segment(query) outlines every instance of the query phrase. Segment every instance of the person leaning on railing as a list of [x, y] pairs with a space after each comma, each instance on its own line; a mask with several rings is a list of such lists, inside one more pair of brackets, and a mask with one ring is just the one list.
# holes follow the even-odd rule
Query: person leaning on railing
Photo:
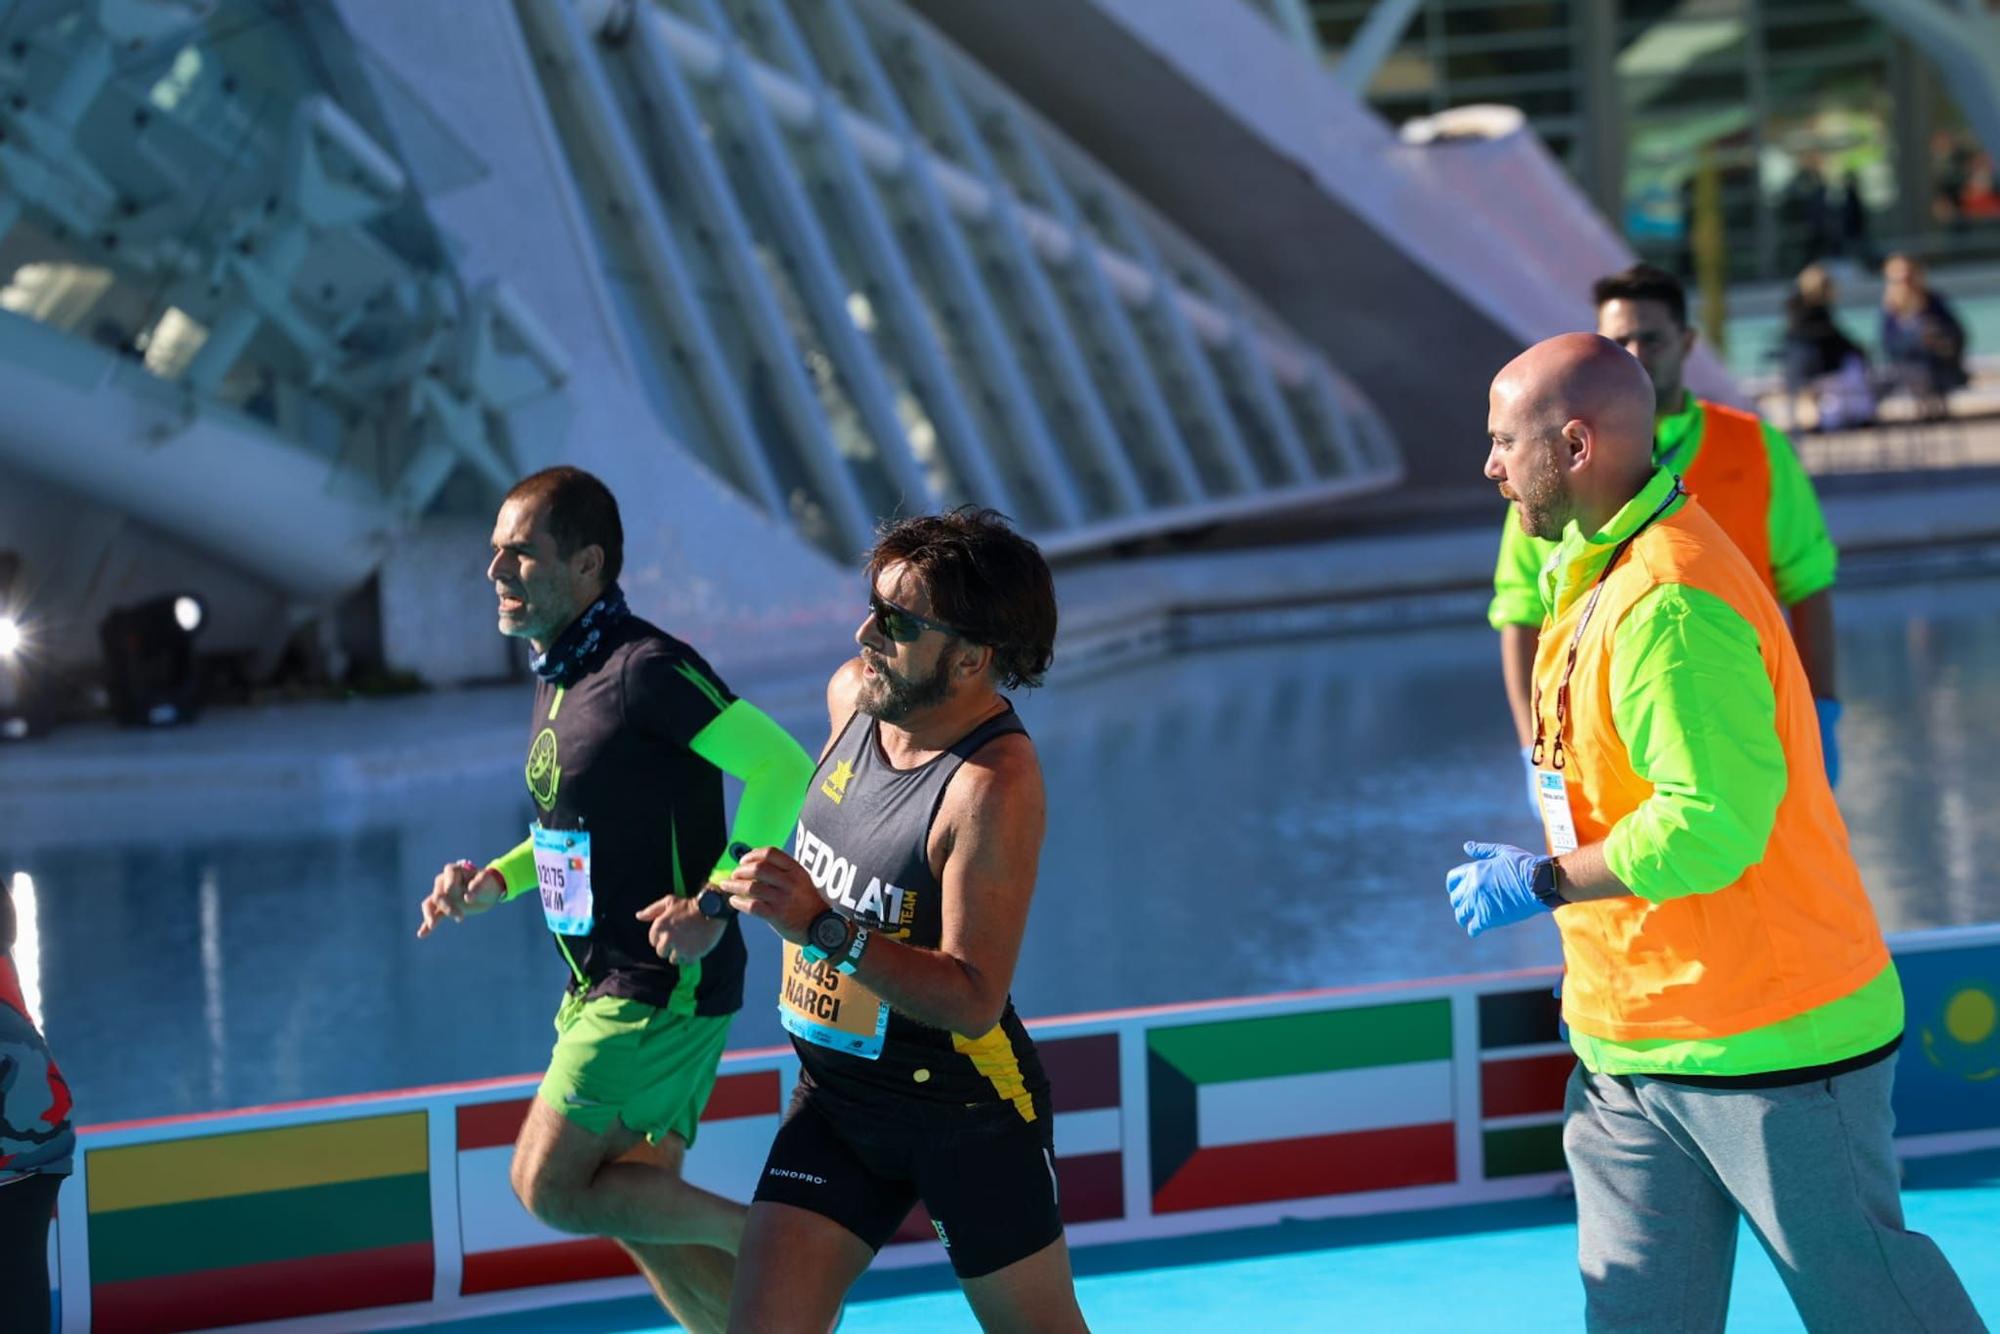
[[30, 1017], [12, 955], [16, 937], [15, 908], [6, 881], [0, 879], [0, 1330], [40, 1331], [51, 1328], [51, 1299], [47, 1265], [48, 1233], [62, 1179], [72, 1172], [75, 1143], [69, 1090], [40, 1031]]

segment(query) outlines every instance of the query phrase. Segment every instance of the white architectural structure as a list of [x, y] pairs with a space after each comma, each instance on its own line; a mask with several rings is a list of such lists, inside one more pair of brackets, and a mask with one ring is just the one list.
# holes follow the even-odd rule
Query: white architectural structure
[[[20, 2], [7, 11], [0, 60], [0, 526], [27, 559], [41, 603], [66, 608], [75, 652], [106, 605], [174, 586], [198, 586], [217, 608], [215, 643], [267, 650], [312, 616], [345, 646], [439, 681], [504, 671], [479, 577], [492, 501], [514, 476], [562, 460], [600, 472], [620, 495], [629, 526], [628, 589], [643, 609], [735, 663], [823, 658], [854, 620], [851, 563], [881, 518], [972, 502], [1006, 511], [1058, 558], [1091, 559], [1139, 540], [1317, 512], [1410, 482], [1418, 493], [1479, 483], [1429, 465], [1477, 440], [1485, 374], [1524, 339], [1580, 320], [1579, 287], [1550, 276], [1572, 238], [1539, 226], [1532, 257], [1421, 151], [1401, 144], [1315, 63], [1239, 0], [1028, 0], [995, 7], [878, 0], [526, 0], [482, 5], [323, 0], [279, 12], [244, 0], [95, 0], [83, 6]], [[1531, 180], [1552, 219], [1574, 202], [1551, 172]], [[1579, 267], [1603, 267], [1603, 229], [1580, 227]]]

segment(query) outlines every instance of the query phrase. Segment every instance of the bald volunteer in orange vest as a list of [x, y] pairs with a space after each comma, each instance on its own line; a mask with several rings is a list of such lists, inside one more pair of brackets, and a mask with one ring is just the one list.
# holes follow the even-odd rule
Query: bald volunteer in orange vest
[[[1837, 725], [1841, 711], [1836, 683], [1832, 591], [1838, 554], [1825, 526], [1812, 484], [1784, 435], [1751, 414], [1695, 398], [1683, 385], [1683, 367], [1699, 335], [1687, 325], [1685, 292], [1679, 280], [1661, 269], [1641, 264], [1598, 280], [1593, 290], [1598, 332], [1638, 358], [1651, 377], [1655, 403], [1654, 460], [1672, 470], [1746, 556], [1769, 590], [1789, 612], [1791, 632], [1812, 689], [1828, 776], [1836, 787], [1839, 780]], [[1529, 675], [1544, 614], [1539, 574], [1555, 545], [1526, 533], [1510, 510], [1497, 559], [1489, 621], [1501, 635], [1503, 674], [1525, 762], [1531, 739]]]
[[1501, 371], [1490, 392], [1487, 475], [1516, 506], [1524, 531], [1557, 544], [1541, 580], [1549, 607], [1532, 670], [1531, 751], [1550, 855], [1476, 842], [1446, 879], [1454, 914], [1471, 935], [1553, 911], [1567, 967], [1562, 1009], [1579, 1062], [1567, 1087], [1564, 1146], [1577, 1191], [1580, 1263], [1591, 1330], [1722, 1330], [1741, 1215], [1772, 1254], [1806, 1325], [1814, 1331], [1983, 1330], [1951, 1266], [1928, 1237], [1904, 1229], [1892, 1143], [1891, 1088], [1904, 999], [1826, 778], [1809, 683], [1778, 606], [1760, 573], [1672, 472], [1654, 463], [1652, 387], [1638, 361], [1599, 335], [1570, 334], [1536, 345]]

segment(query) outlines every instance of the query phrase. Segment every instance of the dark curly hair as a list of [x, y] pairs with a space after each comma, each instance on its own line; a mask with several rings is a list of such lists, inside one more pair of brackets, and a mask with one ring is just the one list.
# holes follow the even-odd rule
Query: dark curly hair
[[943, 514], [905, 518], [884, 524], [865, 564], [870, 586], [886, 567], [900, 562], [918, 575], [929, 597], [933, 616], [959, 630], [969, 641], [994, 648], [994, 670], [1003, 688], [1038, 687], [1053, 658], [1059, 613], [1051, 573], [1036, 544], [1015, 532], [998, 511], [967, 505]]

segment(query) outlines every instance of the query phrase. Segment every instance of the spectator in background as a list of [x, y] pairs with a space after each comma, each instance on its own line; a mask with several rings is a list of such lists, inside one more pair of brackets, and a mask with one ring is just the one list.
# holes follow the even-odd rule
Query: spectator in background
[[1816, 161], [1802, 160], [1798, 169], [1786, 184], [1777, 202], [1777, 212], [1784, 244], [1791, 261], [1790, 267], [1804, 267], [1830, 254], [1838, 245], [1834, 208], [1823, 176]]
[[1947, 394], [1969, 382], [1964, 363], [1966, 343], [1964, 327], [1941, 296], [1929, 288], [1922, 265], [1906, 254], [1892, 254], [1884, 264], [1880, 345], [1897, 384], [1916, 397], [1921, 413], [1929, 419], [1945, 416]]
[[1801, 270], [1786, 301], [1783, 349], [1785, 384], [1794, 409], [1800, 394], [1810, 395], [1815, 403], [1814, 426], [1818, 429], [1837, 429], [1864, 424], [1873, 418], [1874, 401], [1867, 373], [1867, 354], [1840, 328], [1834, 313], [1835, 286], [1827, 269], [1816, 262]]
[[12, 957], [16, 934], [15, 908], [7, 882], [0, 879], [0, 1331], [48, 1331], [52, 1316], [47, 1264], [49, 1228], [62, 1178], [71, 1173], [75, 1139], [70, 1119], [70, 1093], [38, 1028], [30, 1017]]
[[1849, 169], [1844, 176], [1838, 216], [1839, 243], [1836, 253], [1859, 263], [1873, 265], [1874, 249], [1868, 234], [1868, 216], [1858, 172]]
[[1969, 189], [1976, 152], [1960, 137], [1947, 130], [1940, 130], [1932, 136], [1930, 151], [1935, 187], [1931, 210], [1932, 222], [1955, 231], [1962, 230], [1966, 219], [1964, 200]]

